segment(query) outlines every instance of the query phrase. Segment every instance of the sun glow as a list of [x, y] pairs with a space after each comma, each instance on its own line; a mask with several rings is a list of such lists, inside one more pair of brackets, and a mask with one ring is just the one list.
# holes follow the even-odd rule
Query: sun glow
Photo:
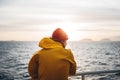
[[[81, 24], [70, 22], [66, 22], [64, 23], [59, 23], [54, 25], [54, 29], [60, 27], [58, 28], [62, 28], [67, 34], [69, 38], [69, 41], [77, 41], [87, 37], [88, 33], [84, 31], [78, 31], [78, 29], [83, 29], [83, 26], [82, 28]], [[57, 26], [57, 27], [56, 28], [56, 26]]]

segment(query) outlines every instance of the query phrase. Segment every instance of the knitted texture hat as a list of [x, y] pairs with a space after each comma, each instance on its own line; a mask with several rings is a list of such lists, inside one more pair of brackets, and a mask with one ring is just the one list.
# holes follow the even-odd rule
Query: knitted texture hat
[[53, 32], [52, 37], [54, 40], [63, 41], [68, 40], [68, 36], [67, 35], [61, 28], [58, 28]]

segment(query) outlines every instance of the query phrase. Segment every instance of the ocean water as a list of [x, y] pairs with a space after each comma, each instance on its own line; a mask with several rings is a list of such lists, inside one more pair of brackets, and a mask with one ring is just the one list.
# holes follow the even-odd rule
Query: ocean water
[[[72, 51], [74, 56], [77, 63], [77, 72], [93, 71], [106, 70], [111, 70], [120, 69], [120, 41], [110, 41], [108, 42], [68, 42], [67, 48], [70, 48]], [[33, 42], [27, 41], [29, 42], [19, 41], [0, 41], [0, 80], [28, 80], [30, 77], [27, 70], [28, 66], [28, 63], [33, 54], [36, 50], [40, 49], [38, 46], [38, 42]], [[86, 76], [86, 80], [120, 80], [120, 72], [118, 73], [106, 74], [92, 75]], [[77, 76], [73, 77], [68, 78], [71, 80], [81, 80], [81, 76]]]

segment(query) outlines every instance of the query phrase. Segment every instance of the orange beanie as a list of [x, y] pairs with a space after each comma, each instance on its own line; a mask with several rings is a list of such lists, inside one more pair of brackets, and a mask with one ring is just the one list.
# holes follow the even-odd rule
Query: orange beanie
[[68, 40], [68, 36], [67, 35], [61, 28], [58, 28], [53, 32], [52, 37], [52, 38], [59, 41], [63, 41]]

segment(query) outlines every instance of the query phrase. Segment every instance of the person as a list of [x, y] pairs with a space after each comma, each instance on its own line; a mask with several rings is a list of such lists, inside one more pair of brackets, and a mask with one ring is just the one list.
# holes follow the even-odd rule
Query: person
[[37, 51], [32, 57], [28, 65], [28, 70], [30, 77], [31, 75], [31, 80], [68, 80], [68, 76], [71, 75], [75, 75], [76, 71], [76, 63], [74, 59], [73, 53], [70, 50], [66, 49], [65, 50], [66, 44], [67, 39], [68, 41], [68, 37], [67, 35], [61, 28], [57, 28], [53, 33], [51, 38], [46, 38], [48, 37], [43, 38], [39, 43], [39, 47], [43, 48], [42, 49]]

